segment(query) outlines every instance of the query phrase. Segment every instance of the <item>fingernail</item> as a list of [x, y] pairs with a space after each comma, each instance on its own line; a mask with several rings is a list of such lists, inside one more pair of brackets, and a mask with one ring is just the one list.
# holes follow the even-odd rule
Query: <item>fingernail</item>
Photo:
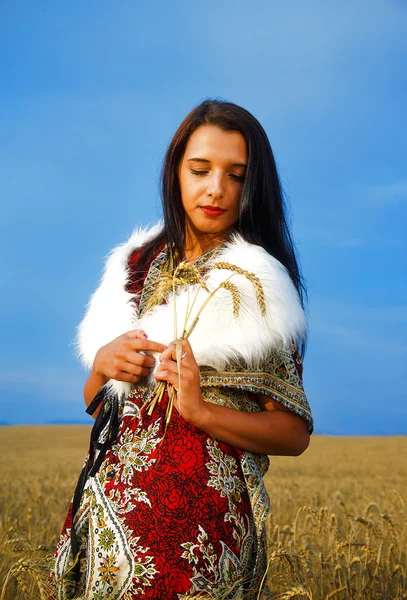
[[146, 333], [143, 333], [143, 337], [145, 338], [149, 338], [148, 337]]

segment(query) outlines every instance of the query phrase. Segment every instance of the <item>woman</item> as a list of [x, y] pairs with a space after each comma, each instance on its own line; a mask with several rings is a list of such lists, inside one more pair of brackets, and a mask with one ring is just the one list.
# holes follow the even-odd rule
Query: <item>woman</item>
[[127, 242], [112, 251], [100, 284], [92, 297], [78, 335], [79, 354], [91, 371], [83, 389], [88, 412], [97, 415], [89, 452], [57, 549], [54, 578], [57, 598], [114, 599], [177, 599], [184, 595], [232, 599], [256, 597], [266, 566], [265, 520], [270, 504], [262, 479], [268, 467], [268, 455], [298, 455], [308, 447], [313, 420], [302, 386], [301, 347], [303, 352], [306, 332], [301, 280], [285, 215], [281, 190], [272, 152], [265, 132], [256, 119], [244, 109], [228, 102], [207, 100], [197, 107], [184, 119], [169, 146], [163, 166], [162, 187], [164, 223], [146, 231], [135, 231]]

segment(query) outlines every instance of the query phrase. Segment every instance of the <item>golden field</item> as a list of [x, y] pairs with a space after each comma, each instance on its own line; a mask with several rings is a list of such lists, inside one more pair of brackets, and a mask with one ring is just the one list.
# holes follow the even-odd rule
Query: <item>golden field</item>
[[[300, 457], [271, 457], [271, 464], [266, 483], [271, 496], [272, 508], [269, 526], [269, 565], [267, 578], [273, 599], [354, 600], [407, 599], [407, 437], [338, 438], [325, 436], [313, 436], [309, 449]], [[50, 556], [57, 541], [74, 487], [87, 450], [90, 428], [85, 426], [43, 426], [39, 427], [0, 427], [0, 600], [20, 600], [27, 598], [47, 598], [46, 583]]]

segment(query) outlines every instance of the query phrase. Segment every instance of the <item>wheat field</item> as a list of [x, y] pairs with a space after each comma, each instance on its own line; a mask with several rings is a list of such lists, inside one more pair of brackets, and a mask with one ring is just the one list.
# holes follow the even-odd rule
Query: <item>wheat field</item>
[[[313, 436], [309, 449], [300, 457], [271, 457], [271, 465], [266, 480], [272, 503], [271, 517], [268, 525], [269, 560], [266, 578], [270, 592], [259, 597], [277, 600], [301, 599], [324, 600], [407, 600], [407, 437], [338, 438], [325, 436]], [[90, 428], [85, 426], [39, 426], [35, 427], [0, 427], [0, 436], [0, 600], [48, 599], [47, 583], [50, 561], [87, 448]]]

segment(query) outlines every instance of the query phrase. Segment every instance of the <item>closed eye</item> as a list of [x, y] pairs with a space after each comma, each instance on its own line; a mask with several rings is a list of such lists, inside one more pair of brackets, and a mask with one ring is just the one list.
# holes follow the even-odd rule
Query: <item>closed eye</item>
[[193, 175], [202, 176], [208, 173], [208, 171], [202, 171], [191, 169], [191, 172]]
[[[207, 174], [209, 172], [205, 170], [201, 170], [191, 169], [190, 170], [193, 175], [199, 176], [203, 176]], [[239, 176], [235, 174], [231, 173], [229, 176], [234, 180], [236, 181], [243, 182], [245, 178], [244, 176]]]

